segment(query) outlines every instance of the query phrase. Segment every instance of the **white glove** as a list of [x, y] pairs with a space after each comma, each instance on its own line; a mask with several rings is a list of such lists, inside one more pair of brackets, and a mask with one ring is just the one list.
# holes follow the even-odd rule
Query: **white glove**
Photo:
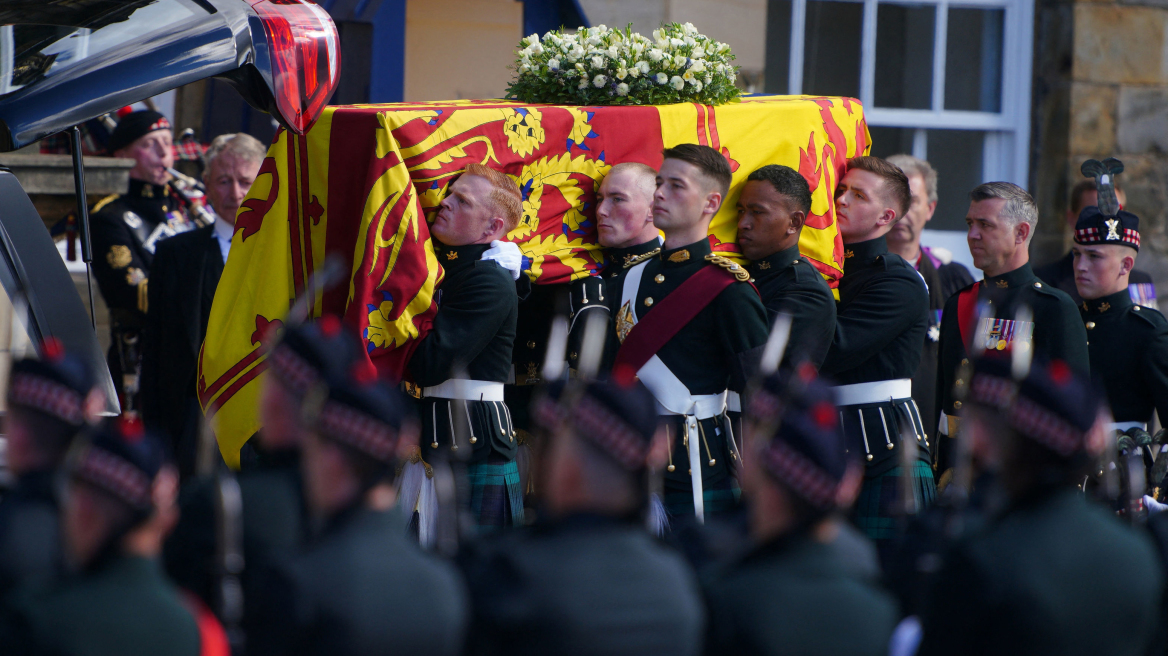
[[1160, 503], [1152, 497], [1145, 494], [1143, 498], [1146, 509], [1147, 508], [1149, 515], [1153, 515], [1162, 511], [1168, 509], [1168, 505]]
[[508, 270], [512, 274], [513, 280], [518, 280], [521, 274], [521, 270], [523, 258], [520, 249], [515, 243], [496, 240], [491, 242], [491, 248], [484, 252], [481, 259], [486, 260], [494, 260], [503, 268]]

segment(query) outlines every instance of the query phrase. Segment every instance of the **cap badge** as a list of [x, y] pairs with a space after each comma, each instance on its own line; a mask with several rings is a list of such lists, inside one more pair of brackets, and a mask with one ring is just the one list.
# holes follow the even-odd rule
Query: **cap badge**
[[1121, 238], [1118, 232], [1119, 222], [1117, 219], [1109, 219], [1104, 222], [1108, 229], [1108, 233], [1105, 240], [1120, 240]]

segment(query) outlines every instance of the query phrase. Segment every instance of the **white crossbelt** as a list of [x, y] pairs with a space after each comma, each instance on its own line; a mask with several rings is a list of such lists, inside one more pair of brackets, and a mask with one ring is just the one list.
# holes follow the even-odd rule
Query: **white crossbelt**
[[1132, 428], [1139, 428], [1147, 431], [1147, 426], [1144, 422], [1131, 421], [1126, 422], [1113, 422], [1106, 424], [1106, 430], [1111, 431], [1118, 430], [1124, 432]]
[[436, 386], [423, 388], [423, 397], [473, 401], [504, 402], [504, 383], [463, 379], [450, 379]]
[[896, 379], [834, 386], [837, 406], [848, 406], [911, 398], [911, 379]]

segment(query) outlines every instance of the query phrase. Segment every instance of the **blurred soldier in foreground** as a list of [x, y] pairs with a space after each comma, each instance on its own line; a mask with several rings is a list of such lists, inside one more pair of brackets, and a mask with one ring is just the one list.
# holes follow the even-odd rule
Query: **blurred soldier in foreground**
[[[898, 517], [908, 512], [920, 512], [932, 502], [935, 495], [928, 445], [916, 406], [911, 397], [911, 376], [917, 371], [928, 324], [928, 291], [919, 274], [901, 257], [888, 252], [885, 235], [912, 202], [907, 179], [900, 169], [879, 158], [862, 157], [851, 160], [835, 194], [845, 253], [844, 274], [839, 285], [840, 298], [833, 341], [821, 372], [837, 381], [836, 398], [849, 451], [863, 455], [866, 461], [865, 478], [854, 512], [857, 526], [875, 542], [883, 561], [898, 530]], [[912, 510], [903, 500], [911, 494]]]
[[407, 537], [405, 517], [391, 509], [394, 495], [389, 479], [400, 454], [417, 445], [419, 430], [412, 405], [402, 393], [378, 381], [374, 365], [361, 359], [341, 378], [327, 377], [311, 382], [302, 407], [306, 430], [303, 438], [302, 481], [312, 524], [312, 536], [307, 545], [270, 584], [258, 602], [268, 628], [249, 650], [264, 654], [333, 654], [342, 655], [411, 654], [453, 655], [460, 652], [466, 625], [466, 595], [453, 567], [425, 553]]
[[[1038, 220], [1037, 209], [1031, 196], [1018, 186], [1007, 182], [991, 182], [980, 185], [970, 193], [971, 202], [966, 219], [968, 230], [967, 238], [975, 266], [983, 271], [985, 278], [949, 298], [943, 315], [939, 352], [937, 402], [939, 421], [935, 465], [939, 488], [947, 485], [955, 455], [954, 449], [962, 403], [956, 389], [969, 384], [960, 374], [961, 367], [967, 366], [976, 339], [981, 349], [998, 351], [1008, 355], [1016, 341], [1028, 341], [1037, 360], [1061, 360], [1081, 375], [1087, 376], [1090, 370], [1086, 333], [1076, 307], [1066, 294], [1040, 281], [1031, 269], [1028, 248]], [[1026, 307], [1031, 318], [1018, 319], [1018, 312]], [[977, 319], [982, 313], [977, 307], [984, 302], [987, 315]]]
[[[268, 354], [268, 367], [261, 390], [259, 411], [263, 428], [254, 438], [255, 463], [247, 464], [237, 476], [241, 506], [237, 523], [242, 526], [242, 544], [243, 568], [240, 579], [244, 596], [241, 627], [249, 636], [255, 628], [259, 612], [257, 593], [277, 565], [289, 559], [307, 535], [307, 520], [300, 478], [300, 449], [306, 429], [301, 409], [311, 386], [324, 378], [346, 372], [363, 354], [336, 316], [327, 315], [316, 321], [287, 328], [281, 337], [273, 333], [264, 337], [267, 344], [279, 339]], [[179, 585], [195, 594], [224, 621], [223, 578], [226, 574], [221, 543], [230, 518], [224, 518], [215, 472], [202, 470], [200, 477], [183, 487], [179, 523], [165, 545], [166, 571]], [[217, 451], [209, 455], [218, 461]]]
[[846, 452], [831, 389], [816, 379], [810, 364], [793, 373], [772, 376], [751, 399], [744, 421], [746, 429], [743, 477], [754, 547], [740, 558], [709, 576], [706, 587], [710, 621], [707, 654], [780, 654], [875, 656], [885, 653], [898, 615], [895, 602], [871, 580], [859, 575], [838, 549], [830, 545], [837, 531], [831, 514], [858, 484], [863, 466]]
[[1092, 376], [1100, 382], [1110, 406], [1116, 429], [1127, 430], [1137, 426], [1147, 431], [1155, 410], [1163, 420], [1168, 418], [1168, 322], [1159, 311], [1134, 304], [1129, 291], [1129, 282], [1140, 246], [1139, 218], [1134, 214], [1121, 210], [1110, 186], [1106, 184], [1099, 198], [1099, 206], [1085, 207], [1077, 223], [1073, 248], [1075, 282], [1081, 301], [1080, 310], [1087, 332]]
[[783, 362], [793, 366], [805, 360], [818, 369], [830, 348], [836, 320], [836, 306], [834, 296], [822, 276], [808, 260], [799, 254], [799, 237], [811, 209], [811, 192], [805, 179], [790, 167], [769, 165], [749, 174], [738, 201], [738, 242], [745, 257], [751, 261], [749, 269], [767, 312], [769, 325], [773, 325], [778, 314], [783, 311], [791, 316], [791, 328]]
[[1100, 405], [1088, 381], [1062, 361], [1037, 362], [1019, 382], [1012, 376], [1009, 358], [978, 359], [970, 385], [965, 428], [989, 467], [995, 470], [1009, 500], [1009, 506], [947, 555], [923, 621], [922, 655], [982, 654], [1145, 655], [1158, 622], [1163, 577], [1149, 537], [1121, 524], [1109, 511], [1094, 505], [1076, 488], [1106, 444]]
[[706, 513], [722, 513], [737, 507], [739, 492], [731, 459], [737, 453], [726, 414], [727, 390], [741, 393], [755, 368], [767, 335], [766, 312], [743, 267], [712, 253], [707, 229], [729, 190], [732, 172], [724, 155], [707, 146], [684, 144], [664, 150], [653, 206], [654, 224], [665, 236], [662, 252], [627, 269], [623, 281], [618, 312], [614, 318], [615, 336], [620, 345], [612, 368], [615, 379], [638, 376], [657, 400], [657, 412], [664, 416], [669, 445], [664, 486], [664, 505], [672, 515], [703, 518]]
[[92, 378], [84, 363], [66, 354], [58, 341], [50, 339], [41, 346], [42, 360], [27, 358], [14, 362], [8, 388], [7, 410], [4, 423], [6, 465], [16, 479], [13, 488], [0, 500], [0, 597], [23, 584], [46, 583], [59, 573], [62, 565], [57, 499], [54, 488], [54, 480], [76, 435], [92, 416], [94, 408], [101, 408], [101, 393], [93, 389]]
[[[521, 215], [520, 193], [514, 181], [501, 172], [474, 163], [451, 185], [451, 193], [443, 202], [431, 229], [437, 256], [446, 273], [438, 298], [439, 308], [430, 333], [418, 343], [407, 369], [421, 389], [422, 452], [429, 462], [439, 449], [456, 450], [459, 442], [471, 444], [468, 469], [471, 490], [468, 504], [480, 527], [490, 529], [523, 524], [523, 492], [515, 459], [518, 447], [503, 388], [511, 372], [518, 303], [513, 275], [496, 261], [481, 259], [493, 242], [503, 239], [517, 224]], [[466, 426], [470, 434], [454, 439], [456, 426]]]
[[148, 295], [150, 311], [146, 316], [142, 350], [142, 416], [148, 427], [169, 437], [176, 462], [184, 480], [194, 474], [200, 422], [202, 415], [197, 396], [197, 365], [216, 288], [230, 249], [236, 213], [259, 171], [267, 149], [257, 140], [245, 133], [218, 136], [207, 149], [204, 179], [215, 223], [161, 242], [156, 251], [151, 271]]
[[909, 209], [893, 226], [886, 238], [890, 252], [900, 255], [921, 274], [929, 290], [929, 324], [919, 366], [912, 379], [913, 394], [927, 437], [935, 437], [937, 427], [936, 408], [937, 369], [941, 314], [949, 297], [975, 281], [963, 264], [953, 261], [952, 253], [942, 248], [932, 248], [921, 245], [921, 234], [927, 223], [933, 217], [937, 203], [937, 173], [928, 162], [903, 154], [889, 156], [888, 161], [901, 169], [908, 178], [912, 199]]
[[130, 171], [130, 187], [126, 194], [110, 196], [97, 203], [91, 211], [91, 228], [94, 257], [93, 268], [102, 295], [110, 311], [111, 343], [109, 358], [111, 374], [122, 398], [122, 408], [139, 410], [138, 398], [141, 332], [148, 307], [147, 285], [157, 244], [168, 237], [201, 226], [186, 213], [191, 206], [172, 185], [170, 170], [174, 163], [171, 123], [162, 115], [152, 111], [139, 111], [126, 115], [118, 124], [111, 137], [109, 149], [116, 157], [134, 158], [136, 164]]
[[462, 560], [471, 593], [474, 616], [468, 653], [488, 655], [547, 654], [577, 655], [624, 654], [698, 654], [704, 618], [696, 583], [684, 560], [649, 535], [645, 527], [648, 463], [653, 449], [659, 462], [665, 460], [664, 434], [658, 436], [653, 397], [641, 384], [596, 382], [582, 386], [552, 385], [548, 397], [539, 400], [533, 412], [549, 434], [542, 460], [543, 494], [551, 520], [524, 530], [488, 539], [465, 554]]
[[140, 421], [119, 418], [102, 425], [71, 458], [62, 503], [62, 531], [66, 558], [73, 572], [46, 590], [21, 595], [14, 601], [13, 638], [4, 638], [5, 653], [23, 654], [149, 656], [195, 656], [200, 654], [200, 631], [195, 619], [156, 563], [163, 536], [173, 523], [177, 476], [172, 466], [164, 464], [162, 444], [152, 436], [144, 433]]

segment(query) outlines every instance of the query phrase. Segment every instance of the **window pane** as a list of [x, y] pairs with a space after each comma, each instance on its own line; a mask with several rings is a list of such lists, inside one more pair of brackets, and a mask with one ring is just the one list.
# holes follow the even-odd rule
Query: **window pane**
[[926, 109], [931, 109], [933, 55], [935, 24], [935, 6], [905, 6], [889, 4], [879, 4], [877, 12], [877, 33], [875, 87], [875, 106]]
[[927, 135], [928, 160], [938, 173], [938, 205], [933, 218], [926, 227], [933, 230], [965, 230], [964, 220], [969, 207], [969, 192], [982, 182], [984, 133], [979, 131], [953, 130], [928, 130]]
[[767, 4], [767, 27], [764, 81], [764, 92], [772, 94], [787, 94], [789, 90], [789, 81], [791, 20], [792, 0], [770, 0]]
[[838, 2], [819, 0], [808, 0], [806, 14], [804, 76], [802, 90], [804, 94], [859, 97], [863, 4], [856, 2]]
[[872, 143], [871, 156], [886, 158], [894, 154], [903, 153], [912, 154], [914, 130], [910, 128], [880, 127], [869, 126]]
[[995, 9], [950, 8], [948, 14], [945, 96], [945, 109], [1001, 112], [1001, 91], [1004, 9]]

